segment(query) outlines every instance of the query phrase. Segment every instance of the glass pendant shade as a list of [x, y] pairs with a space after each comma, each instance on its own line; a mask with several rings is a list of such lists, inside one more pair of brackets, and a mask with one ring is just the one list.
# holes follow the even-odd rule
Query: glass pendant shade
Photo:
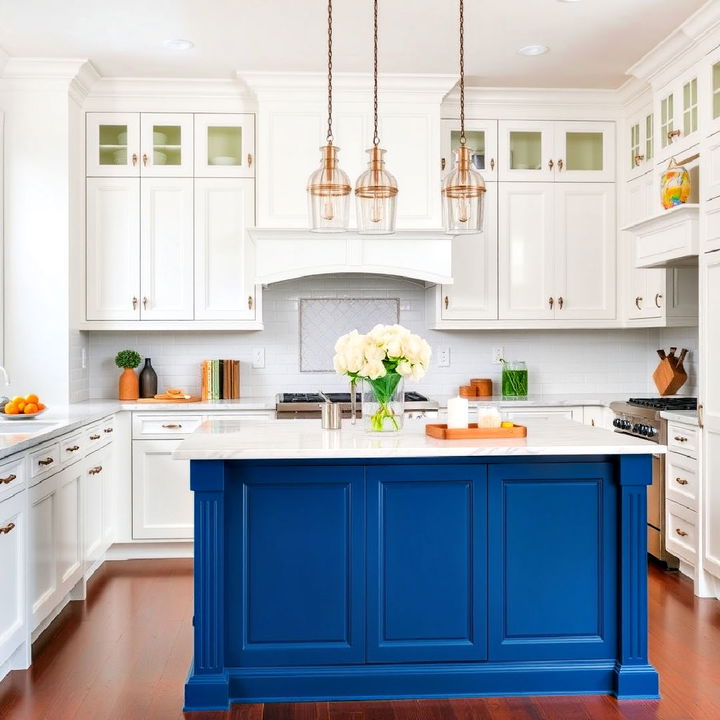
[[338, 157], [339, 148], [329, 144], [321, 148], [322, 157], [320, 166], [309, 178], [307, 188], [311, 230], [317, 232], [341, 232], [347, 229], [349, 221], [349, 204], [351, 189], [349, 178], [345, 172], [338, 166]]
[[485, 182], [480, 174], [471, 167], [471, 150], [463, 144], [456, 152], [456, 160], [455, 167], [450, 170], [443, 180], [442, 185], [443, 216], [445, 231], [449, 234], [475, 233], [482, 232], [484, 211], [484, 198], [486, 190]]
[[376, 146], [367, 151], [370, 155], [368, 169], [358, 178], [355, 189], [358, 230], [359, 234], [387, 234], [395, 232], [396, 214], [396, 201], [398, 189], [395, 177], [385, 169], [383, 157], [386, 151]]

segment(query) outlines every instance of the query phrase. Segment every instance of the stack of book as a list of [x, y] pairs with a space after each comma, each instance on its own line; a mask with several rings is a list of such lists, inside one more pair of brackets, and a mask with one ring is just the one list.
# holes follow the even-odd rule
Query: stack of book
[[201, 400], [209, 400], [240, 399], [240, 364], [238, 360], [224, 359], [217, 360], [206, 360], [201, 363]]

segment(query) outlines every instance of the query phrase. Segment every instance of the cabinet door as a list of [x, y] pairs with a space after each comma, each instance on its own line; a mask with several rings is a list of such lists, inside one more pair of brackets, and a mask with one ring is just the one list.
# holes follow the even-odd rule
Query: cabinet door
[[225, 657], [231, 666], [274, 666], [351, 664], [365, 663], [365, 519], [363, 467], [325, 466], [242, 467], [228, 463], [225, 467], [226, 489], [226, 523], [225, 564], [234, 580], [226, 585], [226, 604], [236, 610], [226, 615]]
[[195, 320], [242, 320], [255, 318], [253, 263], [248, 251], [245, 233], [246, 227], [254, 225], [254, 181], [250, 179], [208, 179], [195, 180]]
[[191, 320], [193, 316], [193, 180], [189, 179], [143, 179], [141, 186], [141, 320]]
[[115, 539], [116, 493], [115, 482], [116, 478], [115, 469], [115, 446], [113, 442], [97, 452], [99, 464], [102, 468], [100, 475], [102, 483], [102, 508], [103, 530], [103, 541], [102, 545], [103, 551], [107, 550], [113, 543]]
[[512, 421], [522, 424], [527, 420], [547, 420], [561, 418], [569, 419], [578, 422], [584, 422], [584, 416], [582, 407], [570, 407], [566, 406], [546, 407], [529, 407], [517, 409], [505, 406], [502, 410], [504, 414]]
[[664, 161], [675, 155], [686, 150], [699, 141], [699, 129], [700, 117], [697, 74], [693, 73], [682, 78], [665, 87], [657, 95], [655, 108], [658, 119], [659, 140], [660, 148], [658, 155], [659, 161]]
[[708, 96], [704, 111], [707, 119], [704, 124], [705, 128], [704, 134], [708, 136], [720, 131], [720, 50], [716, 48], [708, 57], [708, 61], [700, 90], [701, 97], [705, 92]]
[[142, 440], [133, 442], [133, 539], [193, 539], [193, 496], [190, 489], [189, 462], [173, 460], [172, 454], [182, 441], [178, 440]]
[[193, 177], [193, 114], [165, 114], [143, 113], [141, 117], [141, 175], [145, 177]]
[[139, 180], [126, 178], [89, 178], [87, 182], [86, 263], [86, 314], [88, 320], [138, 320], [140, 316], [140, 195]]
[[63, 596], [70, 591], [81, 577], [83, 572], [82, 560], [83, 556], [82, 538], [83, 522], [82, 493], [81, 487], [83, 474], [81, 463], [65, 469], [57, 475], [57, 527], [56, 548], [58, 568], [59, 597]]
[[615, 178], [615, 122], [557, 122], [554, 129], [554, 137], [556, 180], [567, 182], [571, 181], [588, 182], [613, 182]]
[[[474, 167], [483, 177], [487, 181], [497, 180], [498, 175], [497, 148], [497, 120], [465, 120], [466, 144], [471, 150], [471, 160]], [[446, 173], [453, 169], [455, 162], [455, 154], [460, 145], [460, 137], [459, 120], [446, 119], [441, 122], [442, 137], [441, 142], [441, 172]]]
[[720, 578], [720, 387], [716, 375], [720, 360], [720, 333], [717, 320], [717, 310], [720, 306], [720, 251], [715, 251], [700, 256], [701, 313], [700, 318], [700, 352], [699, 365], [701, 369], [699, 402], [702, 406], [701, 410], [702, 426], [702, 456], [701, 463], [704, 537], [701, 545], [704, 549], [703, 568], [716, 578]]
[[136, 113], [86, 113], [86, 175], [92, 177], [137, 177], [140, 173], [140, 116]]
[[490, 466], [488, 510], [489, 556], [488, 585], [492, 589], [488, 615], [489, 639], [489, 660], [494, 661], [516, 661], [615, 658], [617, 654], [617, 520], [616, 491], [610, 463], [533, 463]]
[[500, 319], [551, 319], [555, 317], [555, 303], [557, 296], [555, 289], [554, 224], [554, 183], [499, 183], [498, 196], [499, 315]]
[[549, 181], [555, 178], [554, 122], [546, 121], [501, 121], [498, 126], [499, 179], [506, 181]]
[[84, 532], [85, 562], [89, 566], [98, 559], [106, 549], [104, 545], [104, 503], [103, 499], [104, 491], [104, 484], [103, 475], [106, 470], [106, 449], [101, 449], [88, 455], [83, 464]]
[[459, 319], [497, 319], [498, 314], [497, 277], [498, 248], [497, 221], [497, 183], [487, 183], [485, 198], [483, 232], [478, 234], [467, 234], [454, 237], [452, 243], [452, 273], [454, 284], [442, 286], [442, 299], [441, 316], [442, 320]]
[[451, 466], [443, 465], [382, 468], [367, 468], [368, 526], [368, 632], [367, 660], [371, 662], [418, 662], [456, 660], [481, 660], [486, 658], [486, 617], [487, 607], [486, 560], [487, 546], [486, 479], [487, 467], [483, 465]]
[[27, 492], [20, 492], [0, 504], [0, 568], [2, 568], [2, 592], [0, 592], [0, 668], [25, 639], [25, 623], [27, 553], [26, 544], [27, 540], [26, 511]]
[[556, 320], [611, 319], [616, 316], [616, 254], [615, 185], [611, 183], [557, 183], [555, 187], [555, 266]]
[[58, 512], [58, 473], [47, 478], [30, 489], [29, 545], [30, 561], [29, 581], [31, 630], [35, 629], [53, 609], [59, 599], [58, 563], [57, 558]]
[[194, 122], [195, 144], [194, 170], [195, 177], [237, 178], [242, 177], [253, 177], [255, 173], [255, 114], [196, 114]]

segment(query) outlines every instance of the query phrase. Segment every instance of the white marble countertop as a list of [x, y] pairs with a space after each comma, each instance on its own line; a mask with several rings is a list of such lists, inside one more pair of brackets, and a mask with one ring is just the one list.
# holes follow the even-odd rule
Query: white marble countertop
[[137, 412], [164, 411], [181, 411], [185, 412], [194, 411], [220, 411], [275, 410], [276, 403], [275, 396], [263, 396], [261, 397], [247, 397], [235, 400], [220, 400], [191, 402], [150, 403], [139, 401], [115, 401], [119, 410]]
[[661, 418], [673, 421], [698, 426], [698, 415], [697, 410], [669, 410], [667, 411], [661, 411], [660, 414]]
[[425, 436], [425, 421], [416, 420], [406, 421], [401, 433], [383, 435], [365, 432], [361, 423], [353, 427], [345, 420], [342, 430], [321, 430], [319, 420], [270, 420], [262, 422], [240, 419], [217, 419], [204, 423], [180, 445], [173, 455], [174, 459], [230, 459], [251, 460], [284, 459], [450, 457], [520, 455], [602, 455], [664, 453], [665, 446], [649, 446], [647, 441], [563, 419], [533, 420], [526, 423], [528, 430], [528, 438], [501, 440], [462, 440], [444, 441]]
[[[470, 404], [496, 404], [504, 408], [517, 407], [558, 407], [575, 406], [609, 407], [611, 402], [624, 401], [631, 397], [643, 397], [647, 398], [660, 397], [657, 393], [639, 391], [635, 393], [585, 393], [551, 394], [530, 394], [526, 398], [517, 400], [504, 398], [501, 394], [488, 397], [467, 398]], [[442, 395], [440, 396], [433, 396], [429, 399], [437, 400], [441, 408], [447, 407], [448, 398], [455, 396]], [[418, 386], [417, 391], [422, 393], [422, 387]]]

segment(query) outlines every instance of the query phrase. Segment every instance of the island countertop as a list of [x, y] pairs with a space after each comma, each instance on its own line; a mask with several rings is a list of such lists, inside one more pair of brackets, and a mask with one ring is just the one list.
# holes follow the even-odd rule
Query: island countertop
[[666, 452], [666, 447], [625, 435], [563, 419], [532, 419], [525, 423], [528, 429], [527, 438], [500, 440], [438, 440], [425, 435], [425, 421], [406, 421], [401, 432], [388, 434], [366, 432], [361, 420], [354, 427], [346, 419], [341, 430], [322, 430], [318, 420], [282, 420], [260, 421], [249, 419], [228, 418], [208, 420], [183, 442], [173, 454], [174, 459], [209, 460], [265, 460], [434, 457], [524, 456], [648, 455]]

